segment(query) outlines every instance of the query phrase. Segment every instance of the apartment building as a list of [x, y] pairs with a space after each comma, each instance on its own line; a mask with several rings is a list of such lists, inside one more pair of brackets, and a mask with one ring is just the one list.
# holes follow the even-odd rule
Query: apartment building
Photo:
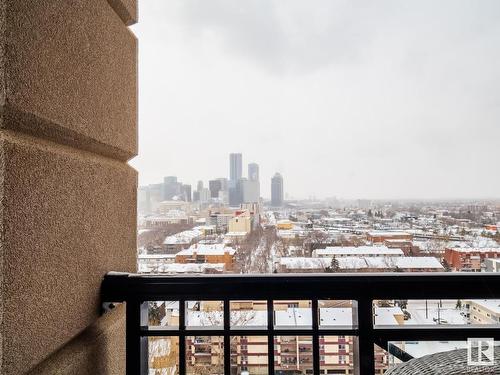
[[175, 263], [201, 263], [224, 264], [226, 270], [234, 270], [236, 250], [223, 244], [195, 244], [181, 251], [176, 254], [175, 259]]
[[474, 272], [481, 272], [482, 268], [485, 267], [484, 260], [490, 258], [500, 258], [500, 248], [488, 248], [458, 247], [453, 248], [446, 248], [445, 250], [444, 259], [453, 271]]
[[378, 246], [361, 246], [357, 247], [353, 246], [345, 246], [327, 247], [323, 249], [319, 249], [313, 250], [312, 255], [314, 257], [320, 258], [323, 257], [351, 257], [355, 256], [364, 257], [373, 257], [396, 256], [404, 256], [404, 252], [400, 249], [394, 248], [389, 248], [383, 244]]
[[367, 240], [372, 243], [383, 243], [388, 240], [392, 240], [411, 241], [413, 240], [413, 235], [409, 233], [401, 231], [371, 231], [367, 233]]
[[500, 324], [500, 300], [468, 300], [463, 302], [467, 308], [468, 306], [469, 316], [469, 320], [471, 324]]
[[328, 257], [324, 257], [311, 258], [305, 257], [282, 257], [277, 264], [277, 268], [279, 272], [288, 273], [312, 273], [329, 271], [332, 272], [388, 272], [392, 271], [405, 272], [437, 272], [445, 270], [436, 257], [418, 257], [386, 256], [376, 257], [364, 256]]

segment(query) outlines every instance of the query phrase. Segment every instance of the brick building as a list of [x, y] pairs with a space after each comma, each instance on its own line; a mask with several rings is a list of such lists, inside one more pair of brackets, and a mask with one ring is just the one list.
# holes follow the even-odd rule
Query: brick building
[[444, 259], [453, 271], [476, 272], [480, 272], [484, 266], [484, 259], [491, 258], [500, 258], [500, 248], [473, 248], [465, 247], [463, 248], [458, 247], [454, 248], [446, 248], [445, 250]]

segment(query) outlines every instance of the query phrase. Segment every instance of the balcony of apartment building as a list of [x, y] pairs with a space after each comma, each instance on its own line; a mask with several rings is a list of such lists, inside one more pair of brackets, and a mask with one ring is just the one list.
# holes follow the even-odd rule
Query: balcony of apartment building
[[[438, 367], [451, 358], [463, 359], [463, 351], [454, 351], [450, 357], [414, 359], [400, 348], [391, 346], [392, 342], [462, 340], [472, 337], [500, 338], [500, 331], [496, 325], [415, 327], [379, 326], [375, 324], [374, 301], [382, 299], [500, 298], [500, 281], [498, 275], [486, 274], [358, 274], [184, 277], [144, 276], [136, 275], [136, 207], [137, 173], [127, 163], [137, 152], [137, 40], [127, 27], [136, 21], [136, 0], [41, 1], [2, 0], [0, 10], [1, 26], [1, 77], [0, 180], [1, 184], [0, 319], [0, 373], [5, 375], [38, 374], [148, 374], [163, 366], [173, 366], [173, 373], [187, 374], [200, 353], [206, 367], [220, 374], [231, 374], [231, 338], [246, 336], [258, 337], [268, 350], [259, 352], [259, 373], [321, 373], [320, 338], [348, 336], [353, 346], [340, 362], [353, 357], [352, 369], [343, 370], [366, 375], [379, 371], [375, 360], [381, 356], [374, 346], [391, 353], [401, 364], [402, 369], [421, 364]], [[243, 328], [231, 326], [231, 300], [264, 301], [263, 324]], [[190, 301], [221, 301], [220, 323], [208, 328], [186, 324]], [[275, 301], [307, 301], [309, 318], [304, 325], [283, 327], [275, 324]], [[323, 327], [319, 318], [321, 301], [349, 300], [351, 317], [346, 324]], [[169, 326], [157, 326], [148, 319], [150, 301], [174, 301], [179, 310]], [[293, 357], [286, 369], [280, 365], [289, 361], [274, 346], [283, 345], [288, 336], [295, 340]], [[148, 353], [154, 345], [170, 354], [150, 361]], [[339, 373], [338, 364], [331, 364], [331, 373]], [[170, 337], [167, 348], [158, 339]]]

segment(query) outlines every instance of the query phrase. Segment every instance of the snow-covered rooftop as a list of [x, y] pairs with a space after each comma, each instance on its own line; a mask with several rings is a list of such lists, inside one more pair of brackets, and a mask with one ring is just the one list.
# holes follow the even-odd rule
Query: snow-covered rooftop
[[[437, 259], [433, 257], [412, 257], [390, 256], [384, 256], [380, 257], [342, 257], [336, 258], [340, 269], [393, 269], [397, 268], [402, 269], [430, 269], [441, 270], [444, 268]], [[301, 257], [282, 257], [279, 264], [289, 269], [316, 269], [321, 270], [331, 266], [332, 262], [332, 257], [313, 258]]]
[[187, 230], [167, 237], [166, 238], [163, 243], [167, 245], [170, 244], [188, 244], [195, 239], [200, 238], [198, 237], [202, 236], [202, 232], [201, 227], [196, 227], [191, 230]]
[[454, 247], [448, 249], [453, 250], [462, 253], [476, 253], [474, 252], [484, 253], [495, 252], [500, 254], [500, 248], [492, 247]]
[[388, 236], [408, 236], [411, 234], [405, 231], [369, 231], [368, 234], [369, 235], [373, 237]]
[[476, 300], [470, 300], [470, 302], [472, 302], [485, 308], [496, 314], [500, 314], [500, 300], [492, 300], [494, 299], [489, 300], [485, 299], [479, 300], [474, 299]]
[[159, 273], [180, 274], [189, 273], [206, 273], [209, 271], [214, 271], [222, 273], [225, 268], [225, 263], [217, 263], [213, 264], [209, 263], [166, 263], [153, 267], [143, 263], [139, 263], [138, 268], [138, 273], [148, 273], [152, 272]]
[[222, 243], [220, 244], [196, 244], [192, 245], [189, 249], [185, 249], [180, 251], [175, 255], [187, 256], [191, 256], [196, 253], [198, 255], [223, 255], [226, 253], [233, 255], [237, 252], [234, 248], [226, 246], [226, 245]]
[[303, 326], [308, 326], [308, 327], [312, 325], [312, 312], [310, 308], [289, 308], [286, 310], [279, 310], [274, 312], [275, 320], [275, 325], [279, 327], [287, 327], [294, 326], [292, 327]]
[[314, 256], [334, 256], [347, 256], [351, 255], [358, 256], [386, 255], [403, 256], [404, 254], [401, 249], [393, 248], [389, 248], [386, 246], [360, 246], [358, 247], [351, 246], [347, 247], [327, 247], [324, 249], [318, 249], [313, 251]]

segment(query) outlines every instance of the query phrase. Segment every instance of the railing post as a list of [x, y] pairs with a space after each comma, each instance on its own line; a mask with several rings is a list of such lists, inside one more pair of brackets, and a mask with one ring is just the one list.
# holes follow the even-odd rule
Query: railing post
[[186, 338], [187, 340], [186, 331], [186, 301], [182, 299], [179, 302], [179, 333], [180, 331], [179, 340], [179, 375], [186, 375]]
[[313, 298], [311, 307], [312, 309], [312, 326], [313, 334], [312, 338], [313, 352], [313, 374], [320, 374], [320, 358], [319, 337], [320, 339], [319, 332], [319, 315], [318, 300]]
[[375, 374], [374, 338], [373, 315], [373, 302], [371, 298], [362, 298], [357, 300], [358, 333], [359, 331], [358, 340], [358, 362], [356, 367], [358, 368], [358, 375], [371, 375]]
[[274, 363], [275, 358], [274, 353], [274, 306], [272, 300], [267, 300], [267, 327], [268, 337], [268, 368], [269, 374], [275, 374]]
[[223, 317], [224, 323], [223, 321], [224, 333], [224, 374], [231, 374], [231, 347], [230, 324], [230, 300], [226, 298], [223, 302]]
[[141, 337], [141, 325], [147, 325], [148, 311], [148, 303], [134, 300], [130, 300], [126, 302], [126, 371], [127, 375], [134, 375], [138, 374], [143, 375], [148, 375], [148, 337]]

